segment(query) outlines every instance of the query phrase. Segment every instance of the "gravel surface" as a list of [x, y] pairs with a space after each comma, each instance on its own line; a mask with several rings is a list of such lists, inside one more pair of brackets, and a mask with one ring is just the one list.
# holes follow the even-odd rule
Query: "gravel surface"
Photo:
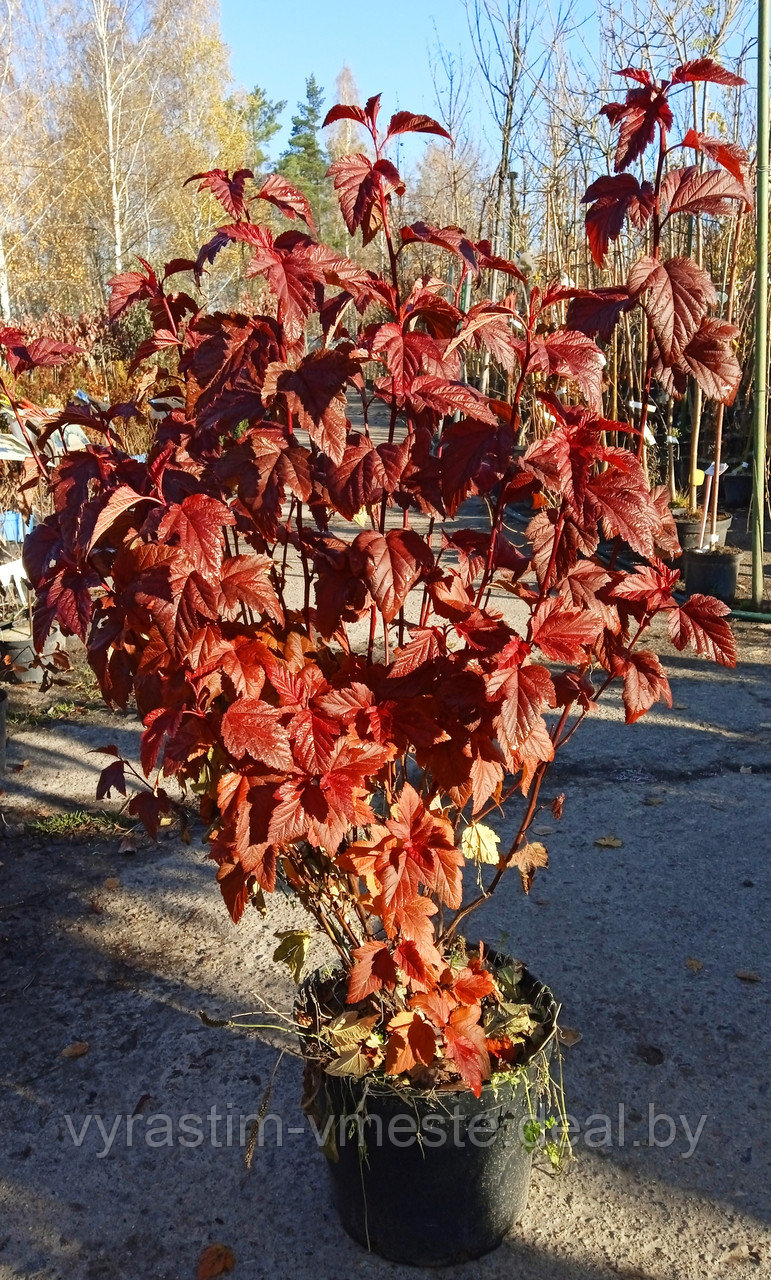
[[[284, 1126], [280, 1145], [269, 1125], [250, 1172], [244, 1167], [240, 1119], [255, 1114], [285, 1038], [277, 1031], [253, 1033], [203, 1026], [198, 1010], [223, 1018], [266, 1004], [287, 1012], [292, 988], [270, 963], [275, 931], [298, 923], [299, 909], [282, 897], [271, 902], [268, 920], [251, 912], [237, 929], [229, 923], [200, 843], [184, 846], [176, 836], [120, 851], [121, 833], [62, 840], [29, 830], [31, 818], [91, 806], [101, 760], [87, 751], [110, 742], [134, 751], [139, 729], [131, 717], [97, 713], [28, 722], [47, 695], [16, 693], [1, 807], [7, 832], [0, 846], [0, 1098], [0, 1280], [192, 1280], [202, 1249], [219, 1241], [235, 1253], [235, 1278], [406, 1280], [436, 1273], [392, 1266], [367, 1254], [341, 1234], [329, 1203], [323, 1158], [299, 1113], [300, 1067], [288, 1053], [279, 1064], [269, 1109]], [[525, 900], [513, 879], [473, 925], [493, 944], [502, 938], [564, 1001], [562, 1022], [583, 1037], [564, 1053], [568, 1109], [577, 1123], [576, 1160], [558, 1179], [537, 1166], [526, 1218], [499, 1251], [476, 1263], [447, 1271], [450, 1280], [699, 1280], [703, 1277], [771, 1276], [771, 1164], [768, 1133], [769, 1067], [771, 710], [767, 630], [739, 625], [742, 663], [733, 673], [676, 654], [668, 657], [675, 703], [627, 730], [614, 701], [603, 706], [566, 750], [549, 790], [567, 794], [562, 823], [542, 812], [535, 833], [550, 847], [551, 863]], [[616, 848], [595, 845], [608, 834], [622, 841]], [[195, 1121], [199, 1116], [205, 1140], [195, 1146]], [[61, 1056], [77, 1043], [82, 1056]]]

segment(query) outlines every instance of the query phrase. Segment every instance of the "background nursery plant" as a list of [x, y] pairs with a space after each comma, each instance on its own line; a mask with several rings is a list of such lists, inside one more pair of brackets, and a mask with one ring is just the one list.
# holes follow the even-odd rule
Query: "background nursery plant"
[[[445, 133], [434, 120], [400, 110], [381, 129], [377, 96], [364, 107], [335, 106], [326, 122], [350, 118], [369, 131], [372, 152], [336, 160], [331, 171], [349, 235], [382, 240], [389, 271], [378, 276], [317, 241], [311, 209], [303, 194], [277, 174], [258, 187], [248, 170], [196, 175], [227, 215], [196, 261], [174, 260], [159, 275], [146, 263], [111, 280], [113, 320], [141, 300], [154, 325], [137, 358], [163, 361], [154, 383], [179, 395], [145, 461], [128, 456], [123, 433], [137, 406], [65, 411], [99, 440], [54, 467], [38, 452], [36, 465], [50, 480], [54, 511], [28, 540], [25, 563], [38, 593], [34, 631], [40, 647], [54, 624], [83, 640], [106, 701], [125, 707], [133, 695], [142, 720], [141, 765], [152, 784], [128, 803], [152, 833], [171, 805], [164, 778], [197, 792], [222, 895], [234, 920], [279, 883], [292, 889], [337, 953], [348, 987], [325, 1053], [328, 1070], [356, 1075], [376, 1071], [424, 1085], [462, 1081], [478, 1096], [483, 1083], [527, 1054], [527, 1028], [483, 947], [467, 948], [458, 931], [514, 868], [527, 892], [548, 851], [527, 836], [553, 759], [614, 679], [621, 682], [627, 723], [671, 695], [660, 661], [642, 642], [654, 618], [664, 613], [672, 642], [731, 666], [736, 655], [723, 604], [700, 595], [678, 605], [671, 592], [679, 574], [657, 557], [679, 553], [665, 489], [651, 492], [635, 450], [608, 445], [606, 434], [630, 429], [602, 417], [603, 354], [588, 335], [560, 324], [564, 288], [526, 289], [517, 266], [452, 227], [394, 226], [394, 200], [405, 189], [386, 149], [403, 132]], [[664, 271], [670, 284], [669, 348], [653, 322], [656, 359], [695, 363], [725, 389], [730, 340], [709, 314], [712, 286], [683, 289], [654, 256], [646, 280]], [[243, 246], [271, 298], [263, 314], [206, 313], [195, 292], [209, 263], [232, 245]], [[482, 346], [512, 377], [512, 403], [489, 399], [463, 381], [464, 355]], [[666, 119], [664, 91], [643, 84], [634, 145], [625, 115], [626, 158]], [[535, 397], [556, 421], [551, 435], [516, 454], [525, 397]], [[464, 313], [458, 305], [468, 276], [476, 285], [487, 268], [508, 278], [512, 292], [495, 306], [481, 297]], [[426, 243], [446, 249], [451, 278], [411, 278], [411, 248]], [[600, 538], [623, 539], [645, 562], [628, 573], [596, 556]], [[525, 536], [512, 539], [503, 523], [507, 505], [531, 500], [534, 512]], [[516, 836], [502, 848], [486, 820], [517, 804]], [[125, 762], [116, 756], [102, 773], [99, 794], [125, 790]], [[306, 935], [282, 938], [278, 954], [302, 969]], [[268, 204], [292, 224], [277, 235], [258, 219]], [[555, 393], [556, 381], [570, 384], [573, 405]], [[655, 218], [656, 190], [644, 198]]]

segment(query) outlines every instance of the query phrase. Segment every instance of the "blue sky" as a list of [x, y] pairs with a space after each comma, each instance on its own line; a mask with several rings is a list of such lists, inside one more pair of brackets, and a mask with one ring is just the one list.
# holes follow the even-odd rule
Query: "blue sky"
[[[435, 105], [428, 50], [436, 48], [438, 28], [443, 46], [453, 51], [470, 45], [462, 0], [390, 0], [381, 6], [356, 0], [292, 0], [284, 8], [274, 0], [220, 0], [222, 34], [231, 51], [231, 69], [237, 83], [249, 87], [259, 84], [271, 100], [286, 99], [289, 104], [283, 118], [286, 126], [297, 101], [305, 97], [305, 80], [312, 72], [324, 88], [327, 108], [333, 104], [336, 78], [344, 63], [351, 67], [363, 100], [374, 93], [383, 92], [383, 109], [389, 113], [398, 108], [434, 113]], [[286, 131], [274, 142], [273, 152], [282, 147]]]
[[[280, 132], [270, 146], [275, 158], [286, 144], [291, 116], [298, 101], [305, 97], [305, 80], [312, 72], [323, 87], [327, 109], [335, 100], [335, 79], [345, 63], [352, 69], [362, 100], [381, 91], [386, 114], [398, 108], [436, 114], [436, 103], [430, 71], [431, 53], [436, 51], [438, 39], [451, 54], [461, 52], [469, 68], [474, 62], [463, 0], [385, 0], [379, 5], [358, 0], [289, 0], [283, 5], [274, 0], [220, 0], [222, 35], [231, 52], [231, 70], [236, 83], [245, 87], [261, 86], [271, 100], [287, 99]], [[594, 0], [570, 0], [570, 19], [581, 26], [581, 35], [570, 43], [578, 60], [595, 57], [600, 44]], [[551, 11], [560, 5], [543, 0], [544, 35], [551, 30]], [[481, 139], [486, 124], [480, 92], [475, 121]], [[754, 0], [745, 2], [751, 32], [754, 24]], [[407, 148], [411, 156], [419, 153], [425, 143], [419, 139]], [[753, 81], [755, 67], [751, 64], [747, 73]]]

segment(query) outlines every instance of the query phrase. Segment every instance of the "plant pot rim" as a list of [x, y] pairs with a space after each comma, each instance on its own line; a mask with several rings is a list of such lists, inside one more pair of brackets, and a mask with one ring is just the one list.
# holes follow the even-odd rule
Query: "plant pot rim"
[[712, 557], [741, 557], [744, 553], [744, 548], [737, 547], [729, 545], [700, 548], [685, 548], [683, 551], [683, 557], [695, 557], [700, 560]]

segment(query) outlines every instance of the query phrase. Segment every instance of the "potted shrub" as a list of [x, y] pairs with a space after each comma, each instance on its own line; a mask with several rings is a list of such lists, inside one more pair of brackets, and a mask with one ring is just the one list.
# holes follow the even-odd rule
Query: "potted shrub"
[[[529, 830], [544, 803], [559, 817], [563, 799], [548, 792], [550, 764], [613, 682], [620, 682], [627, 723], [672, 696], [658, 657], [642, 644], [654, 617], [664, 612], [672, 641], [730, 666], [736, 655], [723, 604], [699, 595], [679, 606], [671, 593], [678, 573], [654, 558], [655, 545], [678, 551], [665, 490], [652, 492], [634, 452], [604, 444], [601, 353], [589, 336], [557, 325], [559, 289], [531, 290], [527, 313], [480, 298], [463, 314], [458, 305], [464, 279], [490, 267], [516, 281], [519, 269], [453, 228], [394, 226], [392, 196], [404, 187], [386, 152], [391, 138], [408, 131], [445, 134], [433, 120], [400, 110], [381, 129], [378, 97], [364, 107], [336, 106], [326, 119], [354, 118], [369, 131], [373, 153], [339, 159], [331, 168], [347, 229], [367, 245], [380, 233], [390, 268], [383, 277], [317, 242], [308, 200], [280, 176], [255, 185], [249, 172], [198, 174], [227, 215], [196, 261], [173, 261], [158, 275], [146, 264], [111, 281], [113, 318], [144, 300], [155, 328], [138, 355], [159, 360], [155, 383], [182, 398], [162, 422], [145, 461], [123, 448], [123, 425], [136, 406], [66, 411], [99, 442], [48, 466], [54, 512], [27, 541], [26, 562], [37, 592], [34, 633], [41, 646], [53, 623], [82, 640], [107, 702], [125, 707], [133, 697], [142, 722], [141, 761], [148, 784], [127, 806], [153, 832], [174, 803], [167, 780], [197, 796], [220, 889], [234, 922], [279, 885], [297, 895], [309, 927], [280, 939], [276, 955], [301, 977], [311, 930], [323, 936], [334, 960], [301, 983], [295, 1021], [308, 1065], [308, 1101], [324, 1116], [363, 1120], [365, 1153], [337, 1126], [333, 1170], [346, 1228], [391, 1259], [440, 1263], [480, 1254], [496, 1245], [525, 1206], [532, 1143], [519, 1137], [543, 1077], [557, 1013], [552, 994], [518, 965], [466, 936], [480, 906], [512, 878], [527, 892], [549, 855]], [[206, 313], [194, 288], [207, 264], [235, 243], [251, 254], [246, 274], [265, 280], [272, 299], [267, 314]], [[461, 380], [463, 353], [482, 344], [515, 378], [512, 404], [490, 400]], [[461, 266], [454, 291], [439, 279], [411, 278], [411, 245], [425, 241], [441, 246]], [[523, 390], [527, 382], [556, 422], [552, 434], [517, 453]], [[646, 562], [629, 573], [603, 565], [595, 556], [600, 537], [624, 538]], [[507, 505], [528, 498], [534, 511], [525, 536], [515, 545], [503, 528]], [[99, 792], [125, 791], [125, 762], [116, 755], [103, 772]], [[411, 1143], [389, 1123], [395, 1114], [433, 1120]], [[293, 223], [276, 236], [259, 217], [268, 204]], [[501, 844], [494, 827], [502, 811], [516, 813], [513, 836]], [[570, 384], [580, 404], [553, 395], [552, 378]], [[369, 393], [364, 369], [377, 370]]]

